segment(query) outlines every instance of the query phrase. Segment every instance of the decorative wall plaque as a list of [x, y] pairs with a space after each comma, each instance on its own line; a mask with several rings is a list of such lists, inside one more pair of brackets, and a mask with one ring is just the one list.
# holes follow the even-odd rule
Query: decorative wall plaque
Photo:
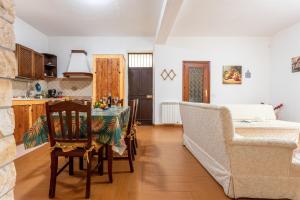
[[176, 76], [176, 74], [174, 70], [172, 68], [168, 73], [167, 69], [163, 69], [162, 73], [161, 74], [161, 78], [162, 76], [163, 80], [167, 80], [169, 77], [170, 80], [174, 80], [174, 79]]

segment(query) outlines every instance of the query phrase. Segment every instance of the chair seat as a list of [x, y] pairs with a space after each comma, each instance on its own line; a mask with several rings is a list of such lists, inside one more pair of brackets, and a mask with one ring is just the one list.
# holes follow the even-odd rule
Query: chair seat
[[60, 148], [55, 148], [51, 151], [54, 151], [57, 156], [69, 156], [71, 155], [75, 157], [83, 157], [86, 152], [87, 151], [83, 148], [80, 148], [74, 149], [70, 151], [64, 151]]

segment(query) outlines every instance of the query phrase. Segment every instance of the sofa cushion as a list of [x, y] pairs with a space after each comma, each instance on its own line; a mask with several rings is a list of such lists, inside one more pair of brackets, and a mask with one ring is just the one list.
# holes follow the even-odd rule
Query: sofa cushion
[[227, 104], [226, 107], [230, 110], [232, 117], [233, 120], [253, 120], [257, 121], [270, 120], [276, 120], [276, 116], [274, 111], [273, 106], [264, 104]]

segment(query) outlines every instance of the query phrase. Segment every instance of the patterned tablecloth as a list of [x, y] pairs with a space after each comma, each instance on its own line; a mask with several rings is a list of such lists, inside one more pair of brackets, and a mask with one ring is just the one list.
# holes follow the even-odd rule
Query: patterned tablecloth
[[[124, 138], [127, 126], [129, 119], [130, 107], [113, 107], [106, 110], [96, 109], [92, 109], [92, 123], [93, 141], [100, 144], [107, 144], [112, 145], [112, 150], [122, 155], [126, 148]], [[25, 148], [30, 148], [35, 147], [44, 143], [48, 142], [48, 129], [46, 116], [41, 116], [33, 125], [24, 135], [23, 140]], [[57, 127], [54, 125], [56, 130], [59, 126], [59, 118], [57, 118]], [[85, 116], [81, 116], [79, 120], [85, 120]], [[84, 127], [79, 128], [84, 130]]]

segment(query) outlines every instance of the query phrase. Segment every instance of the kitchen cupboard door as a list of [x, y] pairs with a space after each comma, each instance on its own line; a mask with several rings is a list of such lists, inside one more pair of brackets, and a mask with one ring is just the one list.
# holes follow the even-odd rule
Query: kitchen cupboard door
[[15, 128], [14, 135], [16, 142], [17, 145], [23, 143], [23, 136], [26, 131], [30, 128], [30, 122], [29, 124], [30, 119], [29, 114], [29, 105], [20, 105], [16, 106], [13, 106], [15, 117]]
[[96, 57], [94, 63], [94, 69], [93, 90], [94, 90], [93, 94], [93, 98], [94, 100], [98, 100], [103, 97], [107, 97], [110, 92], [112, 96], [113, 97], [118, 97], [121, 99], [125, 98], [124, 97], [124, 82], [123, 84], [124, 78], [124, 71], [123, 67], [124, 63], [123, 57], [119, 56], [116, 57], [110, 56], [106, 57]]
[[108, 80], [108, 89], [113, 97], [120, 97], [120, 86], [119, 81], [120, 67], [120, 63], [119, 59], [114, 58], [112, 59], [108, 59], [108, 75], [109, 73]]
[[32, 118], [32, 122], [31, 124], [33, 125], [41, 115], [46, 115], [46, 113], [45, 104], [34, 104], [31, 106]]
[[43, 80], [44, 78], [44, 55], [37, 52], [34, 52], [34, 78], [37, 80]]
[[18, 76], [24, 78], [32, 79], [34, 74], [33, 73], [33, 55], [34, 57], [33, 51], [29, 48], [26, 47], [19, 44], [16, 44], [16, 54], [18, 65]]

